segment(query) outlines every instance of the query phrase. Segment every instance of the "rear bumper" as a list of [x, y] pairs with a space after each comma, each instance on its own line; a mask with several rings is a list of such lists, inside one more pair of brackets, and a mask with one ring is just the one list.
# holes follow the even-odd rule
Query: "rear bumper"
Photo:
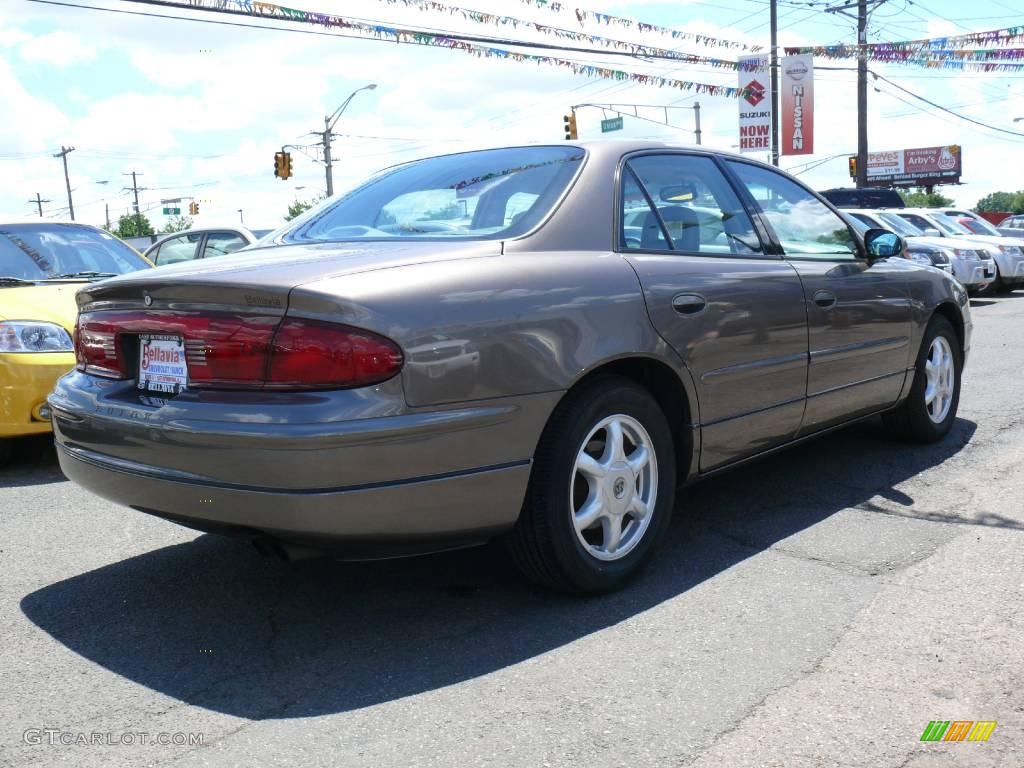
[[406, 407], [399, 380], [360, 390], [301, 393], [186, 392], [168, 400], [141, 395], [132, 381], [109, 381], [74, 372], [62, 378], [49, 398], [60, 464], [68, 477], [94, 493], [121, 504], [202, 530], [271, 538], [299, 545], [327, 548], [356, 557], [429, 551], [486, 539], [515, 523], [522, 505], [536, 443], [560, 394], [555, 392], [467, 403], [436, 409]]
[[529, 477], [530, 461], [449, 474], [360, 487], [300, 490], [230, 486], [130, 462], [58, 443], [58, 455], [62, 471], [73, 481], [100, 496], [195, 529], [249, 538], [268, 538], [282, 543], [327, 550], [339, 556], [355, 558], [389, 557], [441, 550], [481, 542], [509, 528], [516, 521]]

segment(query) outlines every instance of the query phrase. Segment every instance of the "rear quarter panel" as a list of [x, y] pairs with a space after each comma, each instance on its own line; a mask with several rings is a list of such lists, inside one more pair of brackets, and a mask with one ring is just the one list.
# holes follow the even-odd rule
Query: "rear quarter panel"
[[550, 251], [539, 253], [519, 253], [381, 270], [318, 281], [297, 287], [290, 297], [289, 314], [334, 320], [373, 330], [398, 341], [407, 356], [402, 375], [407, 404], [414, 407], [563, 390], [600, 363], [632, 355], [664, 358], [671, 353], [650, 324], [638, 280], [629, 265], [616, 254]]

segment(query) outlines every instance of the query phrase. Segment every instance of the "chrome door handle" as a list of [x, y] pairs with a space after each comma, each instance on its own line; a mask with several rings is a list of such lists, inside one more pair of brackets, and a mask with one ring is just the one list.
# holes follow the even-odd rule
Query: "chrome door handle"
[[707, 307], [707, 302], [705, 298], [696, 294], [681, 294], [676, 296], [672, 300], [672, 308], [678, 313], [684, 315], [694, 315], [703, 311]]
[[814, 302], [818, 307], [827, 308], [834, 306], [837, 301], [837, 297], [832, 292], [824, 290], [819, 290], [813, 295]]

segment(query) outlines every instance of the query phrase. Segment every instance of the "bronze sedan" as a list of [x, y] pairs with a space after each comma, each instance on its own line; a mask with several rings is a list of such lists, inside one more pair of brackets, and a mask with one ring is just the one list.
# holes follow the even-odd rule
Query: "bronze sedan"
[[240, 535], [287, 555], [323, 550], [348, 558], [395, 556], [469, 545], [502, 536], [525, 573], [539, 582], [574, 592], [613, 590], [639, 568], [666, 533], [678, 486], [879, 412], [897, 435], [912, 441], [939, 441], [954, 422], [972, 327], [966, 293], [947, 273], [903, 259], [903, 242], [885, 229], [857, 233], [820, 196], [776, 168], [724, 153], [642, 141], [505, 148], [430, 158], [394, 167], [307, 213], [250, 250], [203, 263], [174, 265], [90, 285], [78, 293], [77, 369], [61, 379], [50, 399], [61, 464], [68, 477], [104, 497], [197, 529]]

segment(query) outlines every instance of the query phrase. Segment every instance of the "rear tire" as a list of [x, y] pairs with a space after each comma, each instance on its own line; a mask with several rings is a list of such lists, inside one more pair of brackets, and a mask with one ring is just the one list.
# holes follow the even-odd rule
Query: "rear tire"
[[525, 503], [518, 522], [506, 540], [510, 554], [521, 571], [534, 582], [563, 592], [596, 594], [615, 590], [633, 576], [649, 559], [668, 529], [674, 501], [676, 463], [673, 440], [665, 415], [650, 393], [627, 378], [606, 374], [586, 383], [560, 403], [545, 429], [536, 452]]
[[914, 378], [909, 395], [897, 408], [883, 415], [883, 420], [896, 436], [914, 443], [932, 443], [941, 440], [949, 433], [956, 416], [960, 396], [962, 361], [962, 352], [957, 334], [948, 319], [941, 315], [934, 315], [928, 325], [917, 357]]

